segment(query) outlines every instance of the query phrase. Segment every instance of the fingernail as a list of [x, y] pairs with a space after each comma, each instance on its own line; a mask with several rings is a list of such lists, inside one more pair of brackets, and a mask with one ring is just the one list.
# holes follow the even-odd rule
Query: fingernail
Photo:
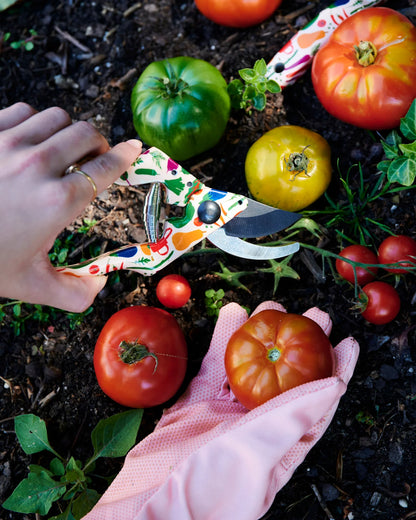
[[141, 148], [142, 146], [142, 142], [139, 140], [135, 139], [131, 139], [127, 141], [127, 143], [137, 148]]

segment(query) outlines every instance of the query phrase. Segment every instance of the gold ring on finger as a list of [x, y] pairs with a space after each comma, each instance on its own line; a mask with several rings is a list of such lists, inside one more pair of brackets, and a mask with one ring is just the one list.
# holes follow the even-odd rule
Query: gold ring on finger
[[95, 182], [91, 176], [82, 170], [81, 170], [77, 164], [75, 164], [68, 167], [65, 172], [65, 175], [74, 174], [78, 174], [82, 175], [85, 179], [87, 179], [91, 186], [93, 190], [93, 199], [95, 199], [97, 195], [98, 190]]

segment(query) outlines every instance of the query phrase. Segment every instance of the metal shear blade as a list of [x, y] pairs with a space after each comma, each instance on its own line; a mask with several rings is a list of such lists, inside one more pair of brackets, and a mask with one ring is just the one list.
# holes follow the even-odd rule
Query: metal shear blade
[[235, 256], [248, 259], [257, 260], [275, 259], [293, 254], [299, 250], [299, 243], [295, 243], [279, 246], [264, 246], [247, 242], [237, 237], [229, 236], [223, 228], [221, 228], [210, 235], [209, 240], [217, 247]]

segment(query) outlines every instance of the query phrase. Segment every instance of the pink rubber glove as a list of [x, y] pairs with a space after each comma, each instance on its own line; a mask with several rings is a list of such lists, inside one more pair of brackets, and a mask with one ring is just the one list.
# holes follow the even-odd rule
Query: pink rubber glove
[[[249, 411], [235, 400], [227, 385], [224, 364], [224, 354], [228, 340], [234, 331], [247, 320], [247, 313], [239, 305], [232, 303], [222, 308], [213, 336], [210, 347], [199, 372], [177, 403], [165, 412], [153, 433], [140, 442], [128, 455], [121, 471], [93, 510], [85, 516], [84, 520], [195, 520], [254, 520], [265, 514], [270, 507], [277, 493], [287, 482], [309, 451], [325, 432], [352, 375], [359, 354], [359, 346], [353, 338], [344, 339], [335, 349], [336, 367], [335, 376], [296, 387]], [[329, 316], [315, 307], [304, 313], [319, 324], [329, 336], [332, 326]], [[270, 308], [286, 311], [281, 305], [273, 302], [263, 302], [254, 313]]]

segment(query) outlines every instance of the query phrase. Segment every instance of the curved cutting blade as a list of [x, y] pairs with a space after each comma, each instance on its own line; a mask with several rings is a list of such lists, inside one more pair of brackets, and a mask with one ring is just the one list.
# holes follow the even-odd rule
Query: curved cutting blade
[[302, 215], [274, 208], [251, 199], [248, 199], [248, 204], [247, 208], [223, 226], [228, 236], [233, 236], [243, 238], [252, 238], [261, 237], [275, 233], [287, 228], [300, 219]]
[[287, 256], [298, 251], [300, 246], [299, 243], [294, 243], [282, 246], [271, 246], [259, 245], [247, 242], [237, 237], [230, 236], [225, 232], [224, 228], [220, 228], [209, 235], [208, 238], [214, 245], [228, 253], [241, 258], [256, 260], [261, 260], [274, 259]]

